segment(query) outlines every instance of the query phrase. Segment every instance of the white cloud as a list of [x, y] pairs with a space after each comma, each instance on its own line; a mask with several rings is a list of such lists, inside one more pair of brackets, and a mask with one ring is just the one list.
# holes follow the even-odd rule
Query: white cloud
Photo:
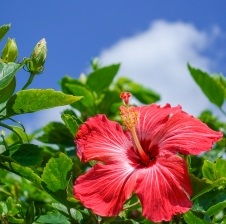
[[220, 30], [214, 27], [211, 34], [199, 30], [190, 24], [181, 22], [170, 22], [159, 20], [152, 23], [150, 27], [147, 30], [130, 37], [120, 40], [112, 46], [102, 51], [99, 57], [101, 64], [104, 65], [120, 62], [121, 63], [120, 76], [126, 76], [160, 93], [162, 99], [160, 103], [163, 104], [167, 102], [172, 105], [176, 105], [180, 104], [186, 111], [194, 115], [198, 115], [203, 109], [209, 108], [211, 109], [215, 107], [209, 103], [209, 102], [195, 83], [187, 70], [187, 63], [190, 63], [191, 65], [208, 71], [212, 65], [212, 59], [207, 57], [203, 53], [220, 33]]
[[[100, 62], [104, 65], [120, 62], [121, 66], [119, 76], [126, 76], [146, 86], [151, 88], [161, 94], [162, 99], [160, 103], [165, 105], [166, 101], [172, 105], [176, 105], [180, 104], [184, 110], [194, 115], [198, 115], [205, 108], [216, 109], [206, 98], [190, 76], [186, 66], [188, 62], [192, 65], [208, 71], [212, 66], [216, 62], [212, 59], [202, 53], [213, 44], [216, 38], [221, 32], [218, 27], [213, 27], [212, 34], [199, 30], [191, 24], [180, 22], [170, 22], [159, 20], [152, 23], [147, 30], [130, 37], [122, 39], [109, 48], [102, 51], [99, 56]], [[41, 111], [33, 114], [23, 122], [28, 132], [32, 131], [45, 125], [50, 121], [61, 121], [60, 114], [65, 108], [60, 107], [58, 108]]]

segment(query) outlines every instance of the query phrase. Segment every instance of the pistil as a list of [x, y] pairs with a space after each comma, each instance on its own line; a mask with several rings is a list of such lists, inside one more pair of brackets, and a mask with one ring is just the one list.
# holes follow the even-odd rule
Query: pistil
[[130, 106], [129, 105], [129, 99], [131, 95], [130, 94], [130, 93], [125, 92], [127, 93], [121, 93], [121, 95], [120, 95], [124, 102], [125, 106], [121, 106], [120, 108], [120, 112], [123, 124], [124, 124], [131, 133], [135, 144], [138, 152], [144, 164], [145, 163], [147, 166], [150, 162], [150, 160], [149, 158], [144, 151], [139, 141], [136, 131], [135, 126], [138, 121], [138, 112], [134, 107]]

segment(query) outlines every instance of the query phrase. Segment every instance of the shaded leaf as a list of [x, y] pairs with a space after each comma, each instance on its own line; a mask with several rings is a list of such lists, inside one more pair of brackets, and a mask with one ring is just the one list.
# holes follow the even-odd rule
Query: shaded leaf
[[19, 175], [20, 176], [26, 178], [26, 179], [31, 181], [34, 184], [40, 188], [42, 188], [41, 183], [41, 178], [36, 174], [34, 172], [31, 168], [27, 167], [25, 167], [15, 162], [14, 161], [14, 160], [9, 157], [1, 155], [0, 156], [0, 168], [7, 170]]
[[48, 189], [54, 192], [59, 191], [57, 190], [62, 190], [66, 189], [69, 180], [68, 173], [72, 168], [72, 162], [65, 154], [61, 153], [57, 156], [59, 157], [54, 157], [49, 160], [45, 168], [44, 169], [42, 176], [42, 178], [45, 184], [47, 185]]
[[192, 186], [193, 193], [192, 200], [193, 200], [202, 195], [212, 190], [212, 185], [209, 183], [204, 179], [200, 179], [192, 174], [190, 174], [190, 178]]
[[220, 107], [223, 105], [225, 93], [224, 87], [217, 81], [216, 77], [211, 76], [207, 73], [200, 70], [201, 69], [196, 69], [188, 65], [188, 68], [192, 76], [195, 81], [199, 86], [203, 92], [208, 98], [210, 101], [219, 107]]
[[81, 98], [82, 97], [65, 94], [59, 91], [55, 91], [52, 89], [30, 89], [26, 90], [23, 90], [19, 91], [14, 95], [10, 98], [6, 105], [7, 115], [8, 116], [12, 116], [18, 114], [29, 113], [45, 109], [54, 108], [54, 107], [66, 105], [71, 104], [81, 99]]
[[15, 76], [17, 72], [21, 67], [22, 69], [23, 64], [19, 64], [11, 62], [10, 62], [6, 64], [2, 62], [1, 61], [0, 59], [0, 90], [6, 88]]
[[42, 128], [44, 133], [41, 136], [37, 137], [37, 141], [38, 140], [45, 143], [54, 144], [58, 144], [67, 147], [72, 146], [74, 145], [73, 140], [74, 140], [73, 137], [68, 129], [63, 123], [57, 122], [51, 122]]
[[6, 101], [11, 97], [14, 92], [16, 85], [16, 80], [14, 76], [13, 79], [11, 81], [5, 88], [1, 89], [0, 90], [0, 103], [2, 103]]
[[12, 160], [13, 159], [21, 165], [26, 166], [36, 166], [40, 164], [42, 160], [42, 152], [43, 152], [42, 148], [38, 147], [37, 145], [31, 144], [22, 144], [24, 145], [20, 145], [20, 146], [11, 156]]
[[114, 64], [109, 66], [100, 68], [91, 73], [87, 76], [87, 81], [86, 83], [92, 91], [95, 91], [96, 93], [100, 93], [102, 92], [110, 86], [119, 69], [120, 65], [121, 64]]

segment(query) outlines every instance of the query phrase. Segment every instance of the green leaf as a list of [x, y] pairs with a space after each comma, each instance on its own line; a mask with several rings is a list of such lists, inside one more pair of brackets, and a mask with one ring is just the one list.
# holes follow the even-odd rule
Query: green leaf
[[94, 91], [99, 94], [109, 87], [117, 73], [119, 69], [120, 65], [121, 64], [115, 64], [105, 67], [103, 67], [91, 73], [87, 76], [87, 81], [86, 83], [92, 91]]
[[189, 211], [185, 213], [183, 217], [184, 217], [185, 222], [188, 224], [207, 224], [209, 223], [204, 220], [202, 220], [195, 215], [192, 211]]
[[199, 86], [203, 92], [208, 98], [210, 101], [219, 107], [222, 107], [223, 103], [224, 103], [225, 93], [226, 92], [223, 85], [219, 83], [220, 82], [216, 79], [216, 75], [215, 77], [209, 75], [209, 74], [198, 69], [196, 69], [188, 65], [188, 68], [192, 76], [195, 81]]
[[76, 95], [76, 94], [79, 95], [83, 96], [83, 97], [80, 102], [80, 103], [86, 107], [92, 107], [94, 104], [94, 98], [92, 92], [85, 86], [84, 85], [72, 84], [68, 83], [70, 84], [65, 84], [66, 87], [71, 94]]
[[[52, 207], [61, 212], [64, 214], [69, 215], [68, 210], [68, 208], [62, 204], [58, 203], [52, 203]], [[81, 218], [83, 218], [81, 213], [77, 210], [72, 208], [70, 210], [70, 214], [72, 218], [79, 221], [83, 219]]]
[[37, 223], [53, 224], [70, 224], [70, 223], [67, 218], [60, 213], [58, 212], [48, 212], [46, 215], [42, 215], [38, 218]]
[[221, 178], [226, 178], [226, 160], [222, 159], [217, 159], [215, 163], [213, 163], [207, 160], [204, 161], [204, 164], [202, 168], [203, 176], [208, 179], [212, 181], [215, 181]]
[[5, 88], [1, 89], [0, 90], [0, 103], [2, 103], [6, 101], [11, 97], [14, 92], [16, 85], [16, 81], [15, 76], [11, 81]]
[[7, 117], [12, 116], [17, 114], [30, 113], [41, 110], [45, 109], [54, 108], [54, 107], [66, 105], [74, 103], [79, 100], [82, 99], [80, 98], [82, 97], [65, 94], [59, 91], [55, 91], [52, 89], [30, 89], [26, 90], [23, 90], [19, 91], [14, 95], [10, 98], [6, 105]]
[[6, 156], [0, 155], [0, 168], [7, 170], [19, 175], [20, 176], [26, 178], [26, 179], [31, 181], [34, 184], [40, 188], [42, 188], [41, 182], [41, 178], [36, 174], [34, 172], [31, 168], [27, 167], [25, 167], [15, 162], [11, 158]]
[[211, 189], [212, 191], [212, 186], [209, 182], [208, 184], [205, 179], [200, 179], [192, 174], [190, 174], [190, 178], [193, 192], [192, 200], [193, 200], [202, 195], [210, 191]]
[[132, 80], [129, 79], [124, 77], [122, 77], [118, 79], [118, 81], [117, 85], [119, 85], [122, 91], [130, 92], [133, 96], [137, 98], [141, 103], [146, 104], [150, 104], [159, 100], [160, 100], [160, 95], [151, 90], [152, 89], [147, 88], [142, 85], [132, 81]]
[[224, 202], [221, 202], [217, 204], [210, 207], [206, 212], [207, 215], [210, 216], [216, 215], [221, 211], [226, 208], [226, 201], [222, 201]]
[[50, 122], [50, 123], [46, 125], [43, 129], [43, 134], [36, 139], [42, 142], [52, 144], [56, 144], [67, 147], [74, 146], [73, 139], [74, 141], [73, 137], [68, 129], [63, 123], [57, 122]]
[[72, 168], [73, 163], [72, 162], [65, 154], [61, 153], [57, 156], [59, 157], [54, 157], [49, 160], [45, 168], [44, 169], [42, 176], [42, 178], [48, 189], [54, 192], [58, 191], [59, 190], [65, 190], [68, 184], [69, 178], [68, 174], [69, 172]]
[[23, 64], [19, 64], [11, 62], [6, 64], [0, 61], [0, 90], [6, 88], [15, 76], [18, 70], [22, 68]]
[[36, 166], [40, 164], [42, 160], [42, 152], [43, 152], [42, 148], [38, 147], [37, 145], [31, 144], [22, 144], [24, 145], [20, 145], [20, 146], [11, 156], [12, 160], [13, 159], [21, 165], [24, 166]]
[[2, 25], [0, 28], [0, 42], [2, 39], [6, 34], [9, 30], [11, 26], [11, 24], [4, 24], [6, 25]]
[[77, 121], [76, 117], [70, 114], [63, 113], [61, 116], [61, 117], [65, 124], [68, 129], [74, 138], [76, 132], [77, 132], [79, 125], [77, 122]]
[[202, 168], [202, 172], [205, 179], [206, 178], [212, 181], [215, 181], [217, 179], [216, 172], [216, 165], [213, 163], [207, 160], [205, 160]]

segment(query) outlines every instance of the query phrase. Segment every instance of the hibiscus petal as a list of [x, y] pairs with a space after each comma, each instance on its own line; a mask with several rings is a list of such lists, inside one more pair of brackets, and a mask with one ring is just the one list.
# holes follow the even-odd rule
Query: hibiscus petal
[[146, 106], [136, 107], [139, 113], [139, 117], [138, 122], [136, 126], [136, 130], [139, 138], [141, 141], [146, 140], [150, 141], [155, 135], [162, 126], [166, 123], [169, 118], [169, 116], [176, 112], [181, 110], [180, 106], [175, 107], [171, 107], [170, 104], [167, 104], [163, 107], [159, 107], [161, 106], [154, 104], [150, 104], [152, 105]]
[[136, 192], [141, 202], [143, 210], [142, 212], [145, 217], [154, 222], [167, 221], [171, 220], [173, 215], [180, 213], [183, 213], [190, 209], [192, 204], [188, 197], [192, 194], [189, 177], [186, 164], [184, 160], [178, 156], [173, 155], [168, 158], [158, 158], [155, 164], [145, 169], [140, 169], [137, 173], [138, 177], [137, 181]]
[[97, 115], [97, 116], [90, 118], [82, 125], [80, 127], [76, 136], [75, 142], [77, 145], [77, 153], [80, 159], [84, 162], [91, 160], [96, 160], [108, 163], [119, 161], [122, 161], [127, 158], [128, 151], [131, 151], [132, 155], [131, 147], [133, 146], [130, 140], [130, 134], [125, 132], [120, 125], [116, 122], [108, 120], [105, 115]]
[[74, 187], [74, 196], [78, 199], [83, 203], [85, 207], [92, 209], [94, 213], [103, 216], [117, 216], [123, 207], [123, 203], [129, 198], [134, 189], [136, 180], [137, 179], [131, 178], [135, 169], [126, 163], [123, 165], [118, 166], [116, 165], [109, 165], [97, 164], [92, 168], [85, 174], [79, 177], [76, 181]]
[[214, 143], [222, 138], [222, 133], [211, 130], [208, 126], [196, 118], [193, 117], [182, 111], [178, 111], [172, 115], [165, 124], [161, 128], [152, 140], [152, 145], [157, 145], [161, 151], [167, 150], [172, 152], [177, 152], [185, 154], [192, 154], [196, 155], [202, 152], [210, 150]]

